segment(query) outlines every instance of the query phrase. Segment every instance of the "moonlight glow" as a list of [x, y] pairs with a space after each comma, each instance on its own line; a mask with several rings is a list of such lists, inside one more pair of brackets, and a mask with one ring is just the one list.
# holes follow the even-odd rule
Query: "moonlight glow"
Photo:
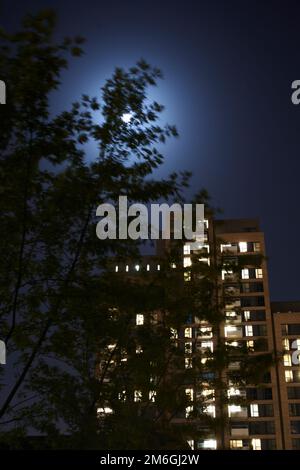
[[131, 121], [132, 117], [133, 117], [131, 113], [124, 113], [121, 118], [124, 123], [129, 123]]

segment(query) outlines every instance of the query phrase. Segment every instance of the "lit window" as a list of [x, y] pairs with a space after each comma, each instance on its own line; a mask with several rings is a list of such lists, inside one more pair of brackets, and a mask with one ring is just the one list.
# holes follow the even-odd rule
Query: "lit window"
[[230, 440], [230, 448], [232, 449], [236, 449], [243, 448], [243, 441], [241, 440]]
[[192, 329], [191, 327], [187, 327], [186, 329], [185, 327], [184, 333], [185, 337], [190, 338], [192, 338]]
[[185, 342], [185, 353], [187, 354], [191, 354], [192, 352], [192, 342]]
[[171, 263], [171, 268], [174, 269], [176, 268], [176, 264], [175, 263]]
[[217, 441], [214, 439], [206, 439], [208, 440], [204, 440], [202, 446], [203, 449], [209, 449], [213, 450], [217, 448]]
[[184, 281], [186, 282], [191, 281], [191, 273], [189, 272], [185, 272], [184, 275]]
[[190, 357], [186, 357], [185, 360], [185, 369], [189, 369], [193, 367], [193, 365], [192, 358]]
[[213, 405], [209, 405], [205, 407], [204, 410], [205, 413], [214, 418], [215, 418], [216, 414], [215, 410], [215, 406]]
[[221, 252], [223, 252], [227, 250], [230, 251], [231, 248], [233, 248], [232, 244], [228, 243], [230, 244], [221, 244]]
[[149, 393], [149, 401], [151, 402], [155, 402], [156, 396], [156, 391], [154, 390], [150, 390]]
[[247, 252], [247, 242], [239, 242], [239, 251], [242, 252]]
[[199, 337], [207, 337], [211, 338], [212, 336], [212, 327], [200, 327], [198, 330], [198, 331], [200, 334], [199, 333]]
[[141, 354], [143, 351], [142, 347], [139, 345], [136, 347], [136, 354]]
[[254, 251], [256, 252], [260, 252], [261, 249], [260, 242], [254, 242], [253, 247]]
[[242, 275], [242, 279], [249, 279], [249, 269], [247, 268], [243, 269], [242, 269], [241, 273]]
[[201, 341], [201, 348], [205, 349], [209, 349], [212, 353], [213, 351], [213, 342], [211, 341]]
[[289, 340], [288, 338], [284, 338], [282, 341], [283, 348], [284, 350], [288, 350], [290, 349], [289, 344]]
[[122, 401], [126, 401], [126, 390], [122, 390], [124, 391], [119, 392], [118, 397], [119, 400]]
[[242, 332], [241, 327], [237, 326], [229, 325], [224, 328], [225, 336], [226, 337], [240, 337], [242, 336]]
[[193, 449], [194, 451], [194, 440], [188, 440], [187, 443], [192, 451]]
[[191, 250], [190, 251], [190, 246], [189, 244], [185, 244], [183, 248], [183, 251], [184, 255], [189, 255]]
[[285, 382], [292, 382], [293, 380], [293, 374], [292, 370], [285, 370]]
[[222, 280], [224, 280], [229, 277], [233, 275], [233, 271], [231, 270], [222, 270], [221, 276], [222, 274]]
[[139, 265], [135, 265], [135, 270], [138, 271], [140, 270], [140, 266]]
[[135, 390], [134, 393], [134, 401], [137, 402], [141, 402], [142, 400], [142, 392], [139, 390]]
[[237, 347], [239, 346], [239, 342], [237, 341], [229, 341], [231, 342], [226, 342], [225, 344], [230, 346], [233, 347]]
[[229, 397], [236, 396], [240, 396], [241, 394], [240, 390], [234, 387], [230, 387], [227, 392], [228, 396]]
[[254, 348], [254, 341], [252, 340], [250, 340], [246, 342], [247, 344], [247, 348]]
[[100, 407], [102, 408], [97, 408], [97, 412], [99, 415], [103, 415], [112, 414], [113, 412], [113, 410], [109, 407]]
[[191, 260], [191, 258], [189, 257], [185, 257], [183, 261], [183, 266], [186, 267], [190, 267], [192, 263]]
[[256, 278], [260, 279], [263, 278], [263, 272], [262, 268], [256, 268], [255, 270], [255, 274]]
[[193, 401], [194, 397], [194, 390], [191, 388], [186, 388], [185, 391], [186, 395], [189, 400], [189, 401]]
[[170, 329], [171, 333], [171, 337], [175, 339], [179, 338], [178, 337], [178, 334], [177, 329], [171, 327]]
[[160, 271], [160, 264], [157, 265], [157, 270]]
[[236, 318], [237, 314], [235, 311], [227, 311], [226, 313], [226, 317], [234, 319]]
[[144, 323], [144, 315], [142, 314], [137, 314], [136, 317], [136, 325], [143, 325]]
[[185, 412], [186, 418], [189, 418], [190, 415], [193, 411], [193, 406], [191, 405], [192, 406], [187, 406], [186, 409], [186, 414]]
[[284, 354], [283, 359], [284, 366], [290, 366], [292, 365], [291, 360], [291, 355], [289, 354]]
[[244, 317], [245, 321], [249, 321], [250, 319], [250, 315], [251, 317], [250, 311], [244, 311]]
[[253, 336], [253, 326], [251, 325], [246, 325], [245, 328], [245, 335], [248, 336]]
[[241, 408], [242, 409], [240, 405], [236, 405], [232, 404], [233, 405], [228, 405], [228, 416], [230, 417], [234, 414], [241, 412]]
[[119, 271], [119, 267], [117, 266], [115, 266], [115, 272], [118, 272]]
[[148, 271], [150, 271], [150, 266], [151, 265], [147, 264], [146, 269]]
[[261, 450], [261, 439], [258, 439], [256, 438], [251, 440], [251, 443], [253, 450]]
[[129, 265], [126, 265], [125, 269], [127, 273], [128, 271], [129, 273]]
[[258, 404], [250, 404], [250, 413], [251, 417], [259, 417], [259, 411]]
[[205, 397], [206, 397], [207, 400], [215, 401], [214, 390], [212, 389], [204, 389], [201, 391], [201, 395]]

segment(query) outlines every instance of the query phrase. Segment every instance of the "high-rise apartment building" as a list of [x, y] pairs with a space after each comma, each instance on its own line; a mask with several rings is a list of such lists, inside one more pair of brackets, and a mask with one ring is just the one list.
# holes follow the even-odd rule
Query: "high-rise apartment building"
[[[223, 266], [218, 279], [217, 292], [218, 301], [222, 311], [223, 320], [219, 325], [218, 333], [208, 322], [195, 317], [188, 316], [186, 322], [178, 333], [178, 338], [185, 352], [184, 367], [192, 367], [194, 355], [207, 351], [213, 352], [220, 338], [227, 344], [234, 348], [245, 347], [249, 355], [256, 356], [256, 367], [264, 369], [263, 356], [268, 353], [274, 357], [274, 361], [268, 373], [264, 374], [262, 382], [252, 385], [248, 383], [243, 386], [236, 387], [230, 380], [230, 372], [240, 369], [239, 361], [231, 362], [224, 374], [224, 378], [230, 403], [219, 402], [217, 391], [201, 385], [201, 393], [207, 394], [206, 413], [213, 418], [225, 416], [224, 425], [221, 430], [208, 432], [207, 437], [190, 436], [189, 444], [192, 449], [230, 449], [245, 450], [300, 449], [300, 368], [298, 363], [293, 363], [293, 359], [300, 347], [300, 312], [300, 303], [273, 303], [271, 307], [264, 235], [260, 229], [258, 219], [219, 220], [209, 219], [205, 222], [205, 245], [199, 252], [201, 261], [210, 265], [216, 264]], [[150, 257], [146, 257], [141, 265], [131, 263], [115, 266], [115, 271], [129, 275], [137, 275], [142, 268], [150, 272], [160, 270], [160, 265]], [[192, 257], [190, 242], [184, 241], [182, 248], [183, 267], [191, 267]], [[192, 401], [200, 392], [194, 384], [186, 384], [186, 392]], [[156, 252], [161, 255], [168, 249], [169, 241], [160, 241]], [[189, 412], [193, 407], [192, 402], [186, 411], [186, 415], [173, 419], [181, 422], [189, 417]], [[183, 280], [189, 282], [188, 269]], [[234, 270], [225, 266], [238, 266]]]
[[[257, 356], [257, 367], [260, 367], [260, 354], [268, 352], [272, 353], [274, 349], [267, 266], [265, 258], [266, 254], [264, 236], [260, 230], [258, 220], [212, 220], [209, 232], [209, 240], [212, 252], [217, 251], [221, 256], [223, 265], [229, 258], [231, 263], [239, 265], [239, 257], [246, 259], [246, 264], [241, 263], [241, 269], [231, 272], [224, 269], [221, 274], [221, 300], [224, 307], [224, 322], [221, 326], [221, 334], [229, 344], [234, 346], [245, 344], [250, 354]], [[223, 443], [218, 438], [218, 444], [228, 449], [251, 449], [258, 450], [282, 448], [282, 436], [278, 403], [279, 399], [276, 383], [276, 372], [275, 367], [271, 367], [270, 372], [264, 378], [263, 382], [257, 386], [248, 385], [244, 388], [237, 390], [233, 390], [229, 381], [228, 386], [228, 394], [242, 396], [246, 398], [246, 405], [228, 405], [228, 424], [224, 429]]]
[[276, 364], [277, 382], [277, 386], [279, 398], [279, 410], [281, 421], [282, 449], [293, 450], [300, 450], [300, 367], [299, 363], [300, 355], [300, 302], [271, 302], [273, 326], [274, 344], [278, 360]]

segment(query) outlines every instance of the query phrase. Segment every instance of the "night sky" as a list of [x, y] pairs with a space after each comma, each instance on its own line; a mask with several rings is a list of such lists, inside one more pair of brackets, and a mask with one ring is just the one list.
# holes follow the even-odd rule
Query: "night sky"
[[162, 69], [165, 79], [151, 95], [167, 106], [164, 119], [177, 125], [181, 137], [165, 146], [166, 163], [160, 171], [161, 176], [175, 170], [186, 169], [193, 171], [192, 189], [207, 188], [215, 205], [223, 209], [222, 218], [259, 217], [266, 239], [272, 300], [300, 300], [299, 278], [300, 260], [299, 245], [299, 195], [300, 107], [291, 103], [291, 82], [300, 78], [300, 2], [252, 1], [140, 1], [51, 1], [1, 2], [1, 23], [11, 29], [16, 27], [26, 11], [32, 13], [44, 7], [54, 7], [59, 15], [58, 36], [79, 35], [86, 37], [85, 54], [82, 58], [72, 60], [69, 70], [63, 75], [63, 83], [59, 93], [53, 99], [53, 111], [63, 109], [83, 93], [95, 95], [116, 66], [130, 67], [141, 57]]

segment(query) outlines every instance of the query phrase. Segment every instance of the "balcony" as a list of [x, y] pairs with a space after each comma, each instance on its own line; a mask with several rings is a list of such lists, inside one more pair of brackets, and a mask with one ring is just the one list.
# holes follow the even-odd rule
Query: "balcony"
[[224, 245], [221, 245], [221, 251], [224, 255], [228, 255], [237, 254], [238, 250], [237, 249], [237, 245], [226, 244], [222, 244]]
[[240, 288], [237, 286], [225, 286], [224, 288], [224, 292], [225, 296], [239, 296], [240, 294]]
[[227, 325], [229, 326], [225, 326], [224, 331], [226, 339], [227, 338], [234, 339], [243, 337], [243, 330], [241, 326], [235, 326]]
[[[247, 407], [245, 407], [238, 405], [228, 405], [228, 416], [231, 418], [247, 418], [248, 416], [248, 414]], [[235, 429], [234, 427], [233, 429]], [[244, 429], [243, 427], [242, 429]]]
[[238, 427], [231, 428], [231, 436], [234, 437], [248, 437], [249, 435], [249, 431], [248, 426]]
[[225, 320], [227, 324], [236, 325], [234, 324], [239, 324], [242, 322], [242, 318], [240, 313], [239, 315], [237, 312], [232, 311], [230, 312], [226, 312], [226, 318]]
[[234, 310], [241, 307], [241, 299], [233, 300], [226, 299], [225, 308], [227, 310]]

